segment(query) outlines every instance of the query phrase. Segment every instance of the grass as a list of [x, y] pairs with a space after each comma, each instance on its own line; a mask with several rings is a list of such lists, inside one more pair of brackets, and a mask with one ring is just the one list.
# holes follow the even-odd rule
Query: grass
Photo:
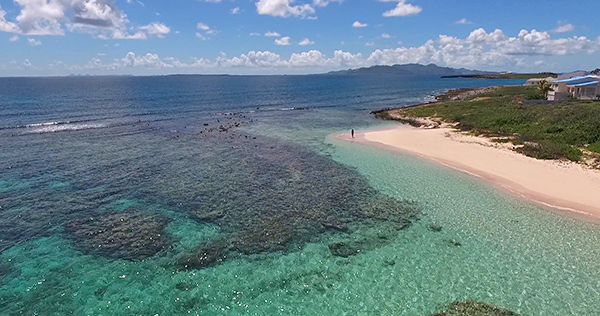
[[581, 148], [586, 148], [590, 151], [600, 154], [600, 102], [572, 101], [549, 104], [522, 104], [521, 100], [540, 99], [536, 87], [517, 87], [502, 87], [476, 97], [489, 97], [489, 99], [478, 101], [472, 98], [461, 101], [451, 101], [404, 109], [405, 114], [421, 117], [436, 117], [448, 122], [456, 122], [459, 129], [481, 135], [496, 136], [510, 139], [516, 145], [523, 145], [517, 150], [526, 155], [541, 159], [567, 159], [579, 162], [582, 156]]

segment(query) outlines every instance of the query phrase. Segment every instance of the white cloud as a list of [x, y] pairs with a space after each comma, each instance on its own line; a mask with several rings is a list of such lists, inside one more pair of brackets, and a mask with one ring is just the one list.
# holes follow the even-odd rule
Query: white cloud
[[406, 0], [378, 0], [384, 2], [398, 2], [395, 8], [385, 12], [383, 14], [384, 17], [397, 17], [413, 15], [420, 13], [422, 10], [422, 8], [418, 6], [412, 4], [406, 3]]
[[[36, 35], [40, 36], [51, 35], [65, 35], [65, 29], [74, 32], [89, 33], [100, 39], [143, 39], [148, 38], [142, 29], [137, 30], [129, 25], [129, 21], [127, 17], [116, 5], [114, 0], [14, 0], [20, 9], [14, 23], [6, 21], [4, 11], [0, 9], [0, 31], [19, 33], [26, 35]], [[142, 5], [144, 4], [138, 1]]]
[[157, 54], [148, 53], [145, 55], [137, 55], [133, 52], [129, 52], [124, 58], [120, 60], [123, 66], [128, 67], [135, 67], [158, 68], [172, 68], [173, 66], [162, 61]]
[[351, 25], [355, 28], [360, 28], [367, 27], [367, 24], [366, 23], [362, 23], [358, 21], [356, 21]]
[[305, 38], [297, 44], [301, 45], [299, 46], [313, 45], [314, 43], [314, 42], [307, 38]]
[[315, 14], [315, 9], [308, 4], [296, 5], [292, 5], [293, 0], [260, 0], [255, 3], [257, 10], [258, 14], [263, 15], [268, 15], [278, 17], [287, 17], [291, 16], [300, 17], [305, 17], [311, 14]]
[[200, 33], [202, 32], [197, 32], [196, 35], [196, 37], [202, 39], [202, 40], [206, 40], [207, 39], [206, 35], [210, 35], [216, 33], [216, 31], [210, 28], [208, 25], [201, 22], [200, 21], [197, 25], [197, 27], [199, 30], [204, 31], [204, 34]]
[[376, 44], [373, 42], [368, 42], [364, 44], [366, 45], [364, 46], [370, 46], [368, 47], [373, 46]]
[[15, 35], [11, 37], [9, 39], [10, 42], [15, 42], [19, 40], [19, 36], [17, 35]]
[[269, 31], [264, 34], [265, 37], [280, 37], [281, 35], [280, 33], [276, 32]]
[[383, 33], [382, 35], [381, 33], [381, 37], [387, 39], [391, 38], [391, 35], [387, 33]]
[[507, 38], [501, 30], [497, 29], [490, 33], [488, 33], [482, 28], [480, 28], [475, 30], [470, 33], [466, 40], [470, 43], [477, 44], [492, 44], [501, 42], [506, 40]]
[[564, 33], [573, 31], [576, 28], [571, 24], [559, 24], [556, 28], [549, 32], [556, 33]]
[[471, 24], [473, 23], [469, 21], [465, 18], [462, 19], [455, 22], [456, 24], [460, 24], [465, 25]]
[[0, 31], [3, 32], [18, 32], [19, 30], [18, 26], [14, 23], [12, 22], [8, 22], [5, 17], [6, 15], [6, 11], [2, 10], [1, 4], [0, 6]]
[[170, 28], [165, 25], [161, 23], [155, 22], [151, 23], [151, 24], [144, 26], [143, 26], [138, 29], [146, 31], [147, 33], [151, 35], [155, 35], [160, 38], [162, 38], [171, 31]]
[[323, 54], [319, 51], [315, 50], [312, 50], [308, 52], [296, 53], [292, 54], [288, 61], [288, 65], [291, 67], [313, 67], [316, 65], [322, 65], [328, 62]]
[[329, 3], [334, 2], [342, 3], [344, 1], [342, 0], [313, 0], [313, 5], [316, 7], [326, 7]]
[[207, 25], [201, 22], [200, 21], [197, 25], [197, 28], [201, 30], [206, 31], [210, 30], [210, 27]]
[[240, 7], [236, 7], [232, 9], [231, 10], [231, 14], [235, 15], [240, 13]]
[[275, 39], [275, 43], [276, 45], [285, 46], [290, 45], [290, 37], [288, 36], [286, 36], [279, 39]]
[[28, 38], [28, 42], [30, 46], [37, 46], [42, 45], [42, 42], [36, 39], [32, 38]]
[[261, 36], [262, 34], [261, 33], [253, 32], [248, 34], [250, 35], [248, 36]]
[[25, 59], [24, 63], [23, 61], [23, 66], [27, 69], [29, 69], [33, 67], [32, 63], [28, 60], [30, 59]]

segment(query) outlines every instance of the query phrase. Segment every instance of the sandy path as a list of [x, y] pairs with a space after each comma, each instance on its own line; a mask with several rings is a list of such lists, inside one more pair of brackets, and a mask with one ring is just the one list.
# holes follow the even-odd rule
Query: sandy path
[[403, 126], [384, 130], [357, 133], [355, 139], [351, 139], [350, 135], [340, 134], [339, 138], [377, 145], [382, 145], [418, 155], [459, 170], [479, 176], [490, 181], [504, 189], [548, 207], [573, 212], [600, 219], [600, 172], [588, 169], [575, 163], [540, 160], [528, 157], [510, 150], [504, 145], [491, 142], [486, 138], [463, 135], [448, 128], [424, 129]]

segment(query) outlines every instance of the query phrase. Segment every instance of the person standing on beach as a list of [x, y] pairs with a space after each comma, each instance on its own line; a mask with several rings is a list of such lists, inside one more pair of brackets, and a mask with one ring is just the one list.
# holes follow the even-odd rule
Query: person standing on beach
[[353, 139], [354, 137], [354, 129], [351, 129], [351, 135]]

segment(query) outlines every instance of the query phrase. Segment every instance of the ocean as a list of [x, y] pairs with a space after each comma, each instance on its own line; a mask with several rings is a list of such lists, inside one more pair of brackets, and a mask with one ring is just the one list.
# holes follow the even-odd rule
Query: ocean
[[524, 83], [520, 80], [441, 79], [436, 77], [306, 76], [160, 76], [132, 77], [0, 78], [0, 315], [431, 315], [457, 301], [474, 300], [496, 305], [524, 315], [597, 315], [600, 308], [600, 225], [550, 211], [500, 191], [481, 179], [408, 155], [335, 139], [334, 133], [386, 127], [396, 123], [376, 120], [369, 111], [424, 102], [447, 89]]

